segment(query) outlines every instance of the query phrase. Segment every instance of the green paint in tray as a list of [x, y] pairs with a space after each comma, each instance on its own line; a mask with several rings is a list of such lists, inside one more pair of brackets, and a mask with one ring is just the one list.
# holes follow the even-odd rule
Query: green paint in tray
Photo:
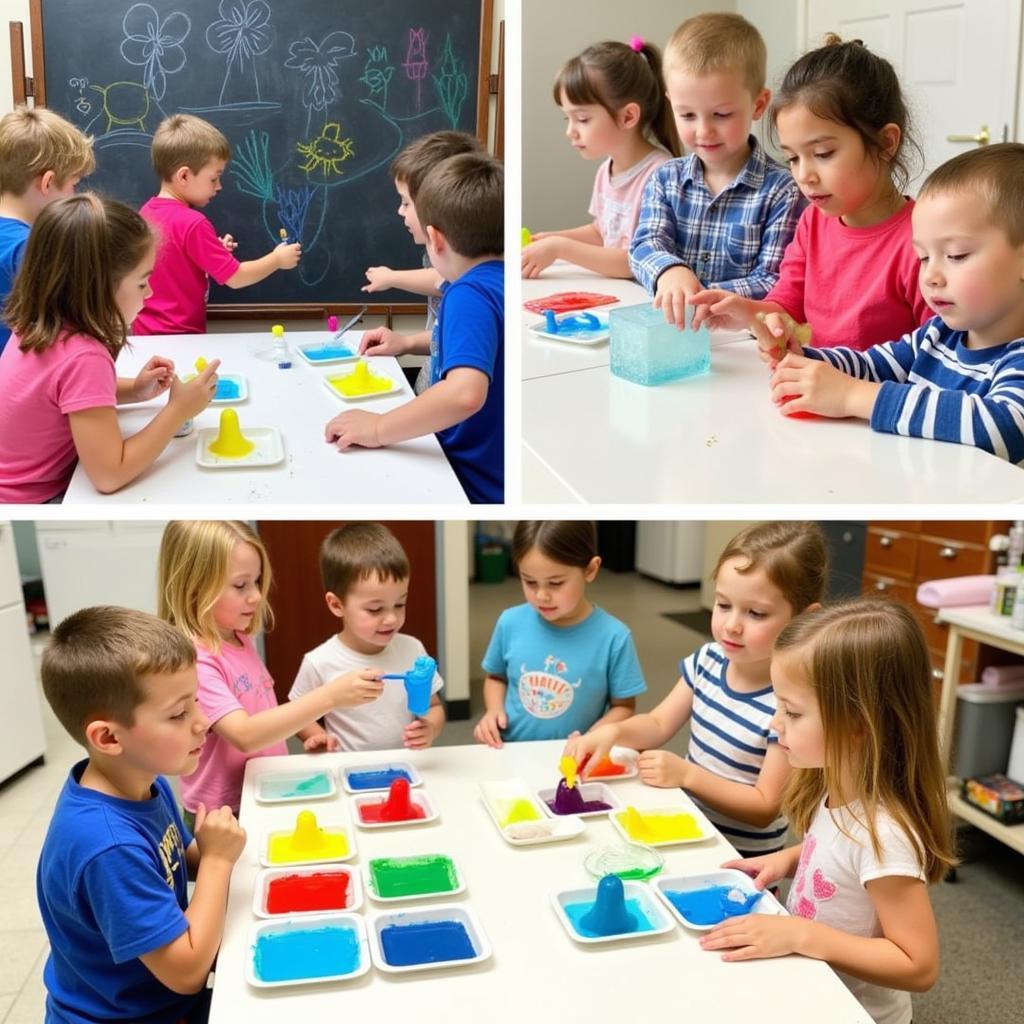
[[398, 858], [380, 858], [369, 861], [370, 881], [376, 894], [383, 898], [407, 897], [449, 892], [457, 889], [459, 884], [455, 866], [450, 857], [442, 855], [427, 855]]

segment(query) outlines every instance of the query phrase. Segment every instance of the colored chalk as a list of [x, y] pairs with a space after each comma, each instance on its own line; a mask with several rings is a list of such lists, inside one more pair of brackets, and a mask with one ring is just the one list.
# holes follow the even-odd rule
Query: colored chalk
[[579, 785], [570, 788], [566, 778], [559, 781], [554, 799], [546, 801], [547, 805], [555, 814], [562, 815], [599, 812], [609, 810], [612, 806], [605, 802], [597, 800], [588, 801], [583, 798], [582, 789]]
[[686, 891], [663, 890], [664, 895], [676, 908], [682, 916], [692, 923], [699, 925], [712, 925], [717, 924], [729, 918], [748, 914], [764, 893], [759, 891], [748, 896], [733, 886], [711, 886], [703, 889]]
[[454, 863], [451, 858], [443, 855], [427, 855], [391, 859], [382, 857], [369, 862], [370, 885], [378, 896], [385, 898], [396, 898], [454, 892], [460, 886]]
[[704, 835], [693, 816], [686, 813], [641, 813], [632, 807], [627, 807], [624, 812], [617, 815], [617, 819], [632, 839], [642, 843], [647, 842], [669, 842], [682, 839], [699, 839]]
[[350, 903], [350, 874], [345, 871], [325, 872], [306, 875], [287, 875], [272, 879], [269, 884], [266, 899], [266, 909], [269, 914], [280, 914], [302, 911], [319, 911], [344, 910]]
[[327, 330], [332, 334], [336, 332], [338, 323], [336, 315], [330, 315], [327, 319]]
[[379, 803], [366, 803], [359, 805], [358, 810], [361, 820], [366, 823], [399, 822], [426, 818], [426, 812], [423, 807], [411, 799], [409, 778], [396, 778], [390, 785], [387, 798]]
[[412, 779], [407, 772], [401, 769], [390, 769], [382, 771], [348, 772], [347, 778], [350, 788], [354, 790], [366, 790], [389, 789], [392, 783], [397, 779], [404, 779], [411, 783]]
[[279, 229], [279, 237], [283, 243], [288, 243], [289, 240], [287, 230], [283, 227]]
[[267, 856], [270, 863], [289, 863], [316, 860], [339, 859], [348, 855], [350, 849], [344, 830], [328, 831], [319, 826], [312, 811], [304, 810], [297, 815], [295, 832], [273, 834], [269, 836]]
[[359, 968], [362, 956], [358, 935], [352, 927], [328, 927], [266, 933], [260, 935], [256, 942], [254, 964], [257, 977], [264, 982], [297, 980], [351, 974]]
[[207, 368], [208, 364], [207, 360], [203, 357], [199, 356], [195, 361], [194, 365], [197, 372], [201, 373]]
[[259, 783], [259, 794], [261, 799], [267, 800], [322, 796], [331, 792], [332, 786], [329, 778], [324, 772], [317, 772], [305, 778], [281, 778], [269, 777], [261, 779]]
[[381, 930], [380, 939], [385, 961], [392, 966], [410, 966], [420, 964], [472, 959], [478, 955], [472, 940], [464, 924], [453, 919], [420, 923], [388, 925]]

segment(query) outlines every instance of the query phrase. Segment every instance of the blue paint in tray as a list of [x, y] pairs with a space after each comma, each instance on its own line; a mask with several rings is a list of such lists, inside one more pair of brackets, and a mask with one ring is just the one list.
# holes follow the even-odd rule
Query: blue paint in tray
[[[595, 902], [584, 902], [563, 905], [564, 910], [577, 933], [587, 938], [606, 937], [582, 926], [581, 919], [594, 908]], [[637, 926], [633, 931], [628, 933], [653, 931], [655, 926], [645, 912], [639, 900], [635, 899], [625, 899], [625, 910], [631, 914], [636, 922]]]
[[438, 963], [455, 960], [472, 959], [478, 955], [465, 925], [455, 919], [419, 923], [386, 925], [381, 931], [380, 940], [386, 962], [392, 966], [409, 966], [428, 963]]
[[361, 948], [357, 932], [350, 927], [332, 926], [313, 929], [262, 933], [258, 938], [255, 949], [254, 966], [257, 977], [266, 982], [291, 981], [351, 974], [361, 966]]
[[346, 779], [353, 790], [364, 790], [389, 789], [392, 782], [398, 779], [404, 779], [412, 784], [412, 780], [408, 772], [402, 769], [388, 769], [379, 771], [349, 772]]

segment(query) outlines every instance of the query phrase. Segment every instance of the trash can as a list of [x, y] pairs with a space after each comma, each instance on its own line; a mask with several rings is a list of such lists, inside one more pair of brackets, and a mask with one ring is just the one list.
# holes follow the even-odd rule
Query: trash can
[[477, 541], [475, 549], [475, 577], [477, 582], [488, 583], [500, 583], [508, 576], [509, 563], [509, 551], [503, 544], [487, 539]]
[[1006, 773], [1016, 718], [1016, 706], [1024, 701], [1024, 684], [1020, 683], [997, 685], [974, 683], [958, 687], [956, 723], [954, 742], [953, 774], [961, 778], [975, 778], [997, 773]]

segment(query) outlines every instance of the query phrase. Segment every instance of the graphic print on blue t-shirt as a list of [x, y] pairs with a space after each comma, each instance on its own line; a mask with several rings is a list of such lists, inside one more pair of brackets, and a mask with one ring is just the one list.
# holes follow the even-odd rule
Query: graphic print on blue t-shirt
[[583, 679], [577, 678], [573, 684], [564, 677], [568, 669], [566, 662], [551, 654], [544, 659], [543, 670], [530, 670], [525, 662], [521, 664], [518, 685], [519, 698], [523, 708], [528, 714], [539, 719], [555, 719], [568, 712], [573, 702], [575, 689], [581, 685]]

